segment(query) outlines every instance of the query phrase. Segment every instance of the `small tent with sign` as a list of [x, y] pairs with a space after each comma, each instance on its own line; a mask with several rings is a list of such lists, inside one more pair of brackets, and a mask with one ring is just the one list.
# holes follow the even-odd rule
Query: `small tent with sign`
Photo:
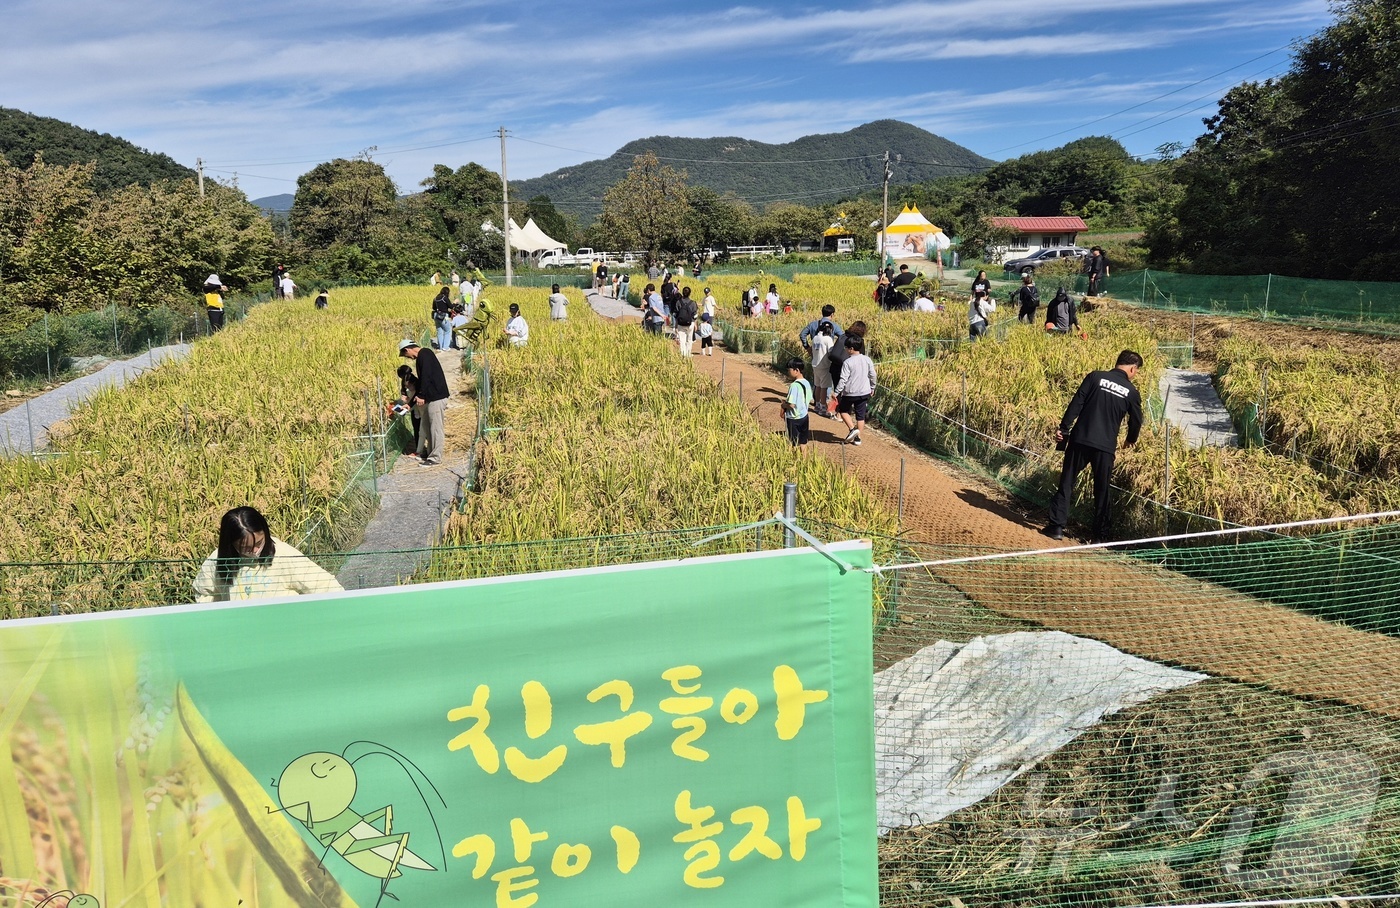
[[948, 247], [950, 241], [942, 229], [934, 225], [918, 211], [917, 206], [905, 206], [897, 218], [892, 221], [885, 230], [883, 248], [886, 255], [893, 258], [924, 258]]
[[854, 251], [854, 230], [847, 225], [847, 216], [845, 212], [841, 212], [836, 220], [822, 233], [821, 250], [826, 251], [828, 240], [832, 241], [835, 249], [838, 253]]

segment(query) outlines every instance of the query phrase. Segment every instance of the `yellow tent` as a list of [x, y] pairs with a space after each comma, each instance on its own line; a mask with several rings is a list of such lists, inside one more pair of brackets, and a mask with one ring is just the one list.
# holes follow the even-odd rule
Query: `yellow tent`
[[947, 239], [941, 229], [930, 222], [918, 211], [917, 206], [906, 205], [898, 217], [887, 226], [883, 244], [886, 254], [893, 257], [924, 256], [931, 249], [947, 248]]

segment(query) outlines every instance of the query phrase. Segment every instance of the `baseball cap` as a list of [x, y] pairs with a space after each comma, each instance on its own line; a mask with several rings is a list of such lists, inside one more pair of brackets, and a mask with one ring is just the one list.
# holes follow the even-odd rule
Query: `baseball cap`
[[418, 343], [410, 339], [406, 339], [400, 342], [398, 349], [401, 356], [405, 350], [411, 347], [419, 347]]

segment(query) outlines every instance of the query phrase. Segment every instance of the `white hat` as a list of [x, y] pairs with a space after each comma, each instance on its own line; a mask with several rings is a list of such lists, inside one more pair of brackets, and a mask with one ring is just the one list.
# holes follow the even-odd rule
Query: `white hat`
[[217, 274], [212, 274], [207, 277], [204, 285], [220, 285], [223, 283]]

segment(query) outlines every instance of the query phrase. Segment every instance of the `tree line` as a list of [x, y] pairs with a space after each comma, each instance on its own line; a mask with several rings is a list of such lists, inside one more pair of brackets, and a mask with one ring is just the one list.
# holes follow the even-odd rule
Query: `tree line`
[[[1392, 279], [1400, 265], [1400, 160], [1394, 139], [1400, 123], [1400, 0], [1342, 0], [1333, 23], [1300, 45], [1288, 72], [1274, 79], [1240, 84], [1222, 98], [1203, 135], [1187, 148], [1163, 147], [1149, 160], [1136, 160], [1112, 137], [1090, 137], [995, 164], [980, 172], [891, 188], [891, 210], [915, 203], [931, 221], [961, 239], [968, 258], [1004, 240], [989, 224], [990, 215], [1079, 215], [1092, 228], [1140, 231], [1141, 239], [1115, 256], [1162, 268], [1209, 273], [1273, 273], [1312, 277]], [[366, 156], [328, 161], [302, 175], [286, 222], [273, 223], [236, 188], [206, 180], [202, 194], [191, 175], [140, 169], [138, 148], [110, 146], [141, 175], [122, 185], [111, 184], [112, 164], [50, 162], [33, 145], [51, 132], [46, 120], [22, 115], [14, 162], [0, 155], [0, 337], [21, 330], [43, 314], [91, 310], [113, 303], [136, 309], [197, 309], [200, 284], [213, 272], [235, 291], [268, 287], [275, 264], [291, 266], [299, 284], [415, 280], [471, 262], [486, 269], [503, 266], [502, 238], [503, 212], [500, 175], [478, 163], [437, 167], [412, 193], [402, 194], [380, 164]], [[517, 224], [533, 218], [545, 232], [566, 245], [649, 251], [666, 257], [734, 245], [814, 241], [835, 221], [849, 226], [859, 254], [871, 254], [881, 210], [878, 190], [830, 204], [775, 203], [762, 207], [689, 181], [688, 175], [644, 151], [621, 180], [606, 189], [598, 219], [584, 226], [541, 194], [510, 204]], [[118, 139], [83, 137], [106, 148]]]

